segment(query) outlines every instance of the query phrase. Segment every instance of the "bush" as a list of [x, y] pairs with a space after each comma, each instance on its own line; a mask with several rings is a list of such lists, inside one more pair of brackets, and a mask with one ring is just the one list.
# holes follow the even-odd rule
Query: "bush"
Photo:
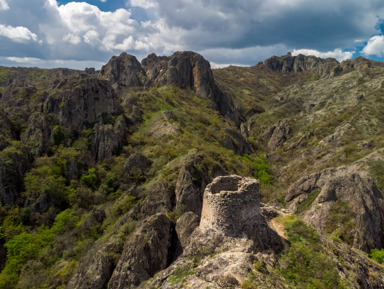
[[342, 288], [336, 267], [332, 259], [321, 247], [318, 233], [311, 227], [307, 225], [302, 221], [293, 216], [286, 219], [285, 224], [286, 232], [291, 245], [288, 252], [279, 259], [280, 270], [284, 277], [293, 282], [299, 288]]
[[371, 258], [381, 264], [383, 264], [384, 262], [384, 249], [378, 250], [379, 249], [374, 249], [371, 251], [370, 258]]
[[86, 185], [89, 187], [94, 187], [96, 183], [97, 179], [96, 173], [96, 169], [94, 168], [90, 168], [89, 170], [88, 168], [88, 173], [87, 175], [83, 174], [81, 178], [81, 181]]

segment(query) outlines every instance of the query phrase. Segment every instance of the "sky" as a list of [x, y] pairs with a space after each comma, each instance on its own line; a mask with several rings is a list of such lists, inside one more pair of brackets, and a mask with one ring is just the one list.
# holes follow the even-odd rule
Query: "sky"
[[177, 51], [190, 50], [200, 53], [211, 62], [212, 67], [224, 67], [228, 65], [254, 65], [274, 55], [279, 56], [287, 53], [313, 55], [324, 58], [333, 57], [340, 61], [361, 56], [378, 61], [384, 61], [384, 2], [379, 0], [239, 0], [98, 0], [78, 1], [50, 0], [0, 0], [0, 66], [22, 66], [46, 68], [63, 67], [78, 69], [93, 67], [99, 69], [113, 56], [125, 52], [136, 56], [139, 61], [151, 53], [159, 55], [171, 55]]

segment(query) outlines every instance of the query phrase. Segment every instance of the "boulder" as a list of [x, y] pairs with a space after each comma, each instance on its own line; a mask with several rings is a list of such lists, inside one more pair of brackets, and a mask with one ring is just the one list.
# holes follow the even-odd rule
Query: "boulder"
[[199, 226], [199, 224], [200, 220], [198, 215], [190, 211], [185, 213], [181, 216], [181, 217], [177, 219], [176, 224], [175, 231], [176, 229], [177, 236], [180, 243], [183, 248], [187, 246], [189, 244], [190, 238], [195, 228]]

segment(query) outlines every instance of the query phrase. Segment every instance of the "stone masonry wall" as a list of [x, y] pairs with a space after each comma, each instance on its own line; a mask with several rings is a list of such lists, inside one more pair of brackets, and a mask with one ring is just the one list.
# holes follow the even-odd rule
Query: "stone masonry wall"
[[212, 183], [207, 186], [204, 193], [202, 214], [200, 224], [200, 230], [205, 231], [211, 229], [217, 230], [229, 235], [235, 235], [242, 234], [246, 228], [252, 228], [257, 219], [260, 214], [260, 206], [259, 183], [256, 179], [245, 178], [235, 175], [230, 176], [221, 176], [214, 179]]

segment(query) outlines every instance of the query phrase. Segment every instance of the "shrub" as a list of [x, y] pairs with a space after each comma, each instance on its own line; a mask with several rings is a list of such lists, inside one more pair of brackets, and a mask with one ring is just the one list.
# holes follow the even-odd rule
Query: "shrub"
[[307, 225], [302, 221], [293, 216], [286, 219], [285, 224], [286, 232], [291, 245], [288, 252], [282, 256], [279, 262], [281, 272], [284, 277], [291, 281], [300, 288], [342, 288], [340, 282], [340, 278], [336, 269], [333, 261], [321, 247], [318, 233], [311, 227]]
[[92, 168], [88, 169], [88, 175], [84, 174], [81, 176], [81, 180], [83, 183], [89, 187], [94, 187], [96, 183], [97, 179], [96, 173], [96, 169], [95, 168]]
[[370, 258], [371, 258], [381, 264], [383, 264], [384, 262], [384, 249], [378, 250], [379, 249], [374, 249], [371, 251]]

